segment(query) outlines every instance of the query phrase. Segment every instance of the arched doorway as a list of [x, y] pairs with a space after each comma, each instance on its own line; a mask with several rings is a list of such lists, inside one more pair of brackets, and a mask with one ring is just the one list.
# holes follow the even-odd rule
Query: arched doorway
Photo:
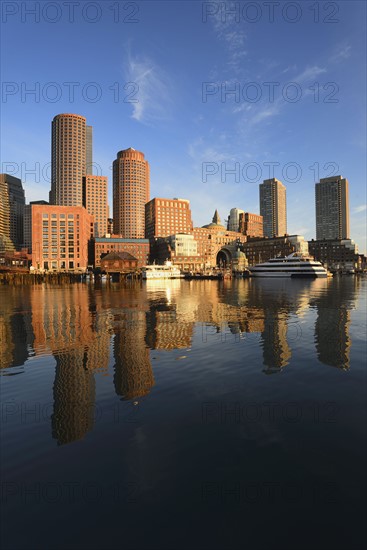
[[231, 254], [229, 250], [223, 248], [218, 252], [216, 260], [216, 263], [218, 267], [223, 268], [229, 267], [231, 264], [232, 258]]

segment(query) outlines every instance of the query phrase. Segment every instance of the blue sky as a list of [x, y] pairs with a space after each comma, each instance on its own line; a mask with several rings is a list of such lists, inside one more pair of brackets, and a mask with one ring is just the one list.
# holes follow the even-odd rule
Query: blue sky
[[[67, 112], [82, 114], [94, 129], [94, 161], [109, 179], [110, 207], [112, 213], [112, 163], [118, 151], [131, 146], [144, 152], [151, 167], [151, 196], [180, 197], [190, 199], [195, 227], [210, 222], [216, 207], [223, 221], [232, 206], [259, 213], [258, 184], [273, 174], [287, 186], [288, 233], [301, 233], [308, 239], [315, 238], [314, 179], [340, 174], [348, 178], [350, 187], [351, 236], [366, 253], [366, 6], [365, 2], [275, 2], [271, 10], [268, 2], [115, 2], [110, 0], [102, 2], [12, 2], [2, 2], [2, 170], [23, 179], [27, 200], [48, 199], [51, 121], [56, 114]], [[26, 94], [34, 88], [37, 94]]]

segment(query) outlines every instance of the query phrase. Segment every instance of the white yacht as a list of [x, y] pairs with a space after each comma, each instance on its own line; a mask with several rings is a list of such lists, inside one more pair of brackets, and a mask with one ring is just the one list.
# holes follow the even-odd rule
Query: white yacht
[[181, 272], [179, 268], [175, 267], [172, 263], [167, 261], [164, 265], [155, 265], [157, 264], [143, 266], [142, 271], [142, 278], [147, 280], [168, 279], [182, 278], [184, 276]]
[[249, 268], [252, 276], [259, 277], [309, 277], [313, 278], [320, 277], [328, 277], [328, 272], [319, 261], [315, 261], [312, 257], [303, 255], [298, 253], [293, 253], [285, 257], [277, 257]]

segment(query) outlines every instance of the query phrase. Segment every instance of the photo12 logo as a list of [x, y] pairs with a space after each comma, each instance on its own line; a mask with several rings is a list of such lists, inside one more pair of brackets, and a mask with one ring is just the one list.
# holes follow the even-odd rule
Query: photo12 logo
[[[241, 163], [239, 162], [224, 162], [204, 161], [202, 164], [202, 182], [205, 183], [214, 179], [223, 183], [244, 183], [251, 184], [258, 183], [264, 180], [271, 179], [279, 177], [283, 183], [289, 183], [294, 184], [301, 180], [305, 171], [299, 163], [293, 161], [285, 163], [284, 165], [276, 161], [265, 161], [261, 164], [254, 162]], [[316, 161], [306, 169], [313, 173], [313, 183], [320, 181], [320, 177], [325, 178], [335, 176], [339, 171], [339, 165], [333, 161], [322, 163]], [[307, 180], [309, 180], [309, 174], [307, 173]]]
[[140, 5], [136, 2], [95, 2], [63, 1], [40, 2], [24, 1], [22, 2], [6, 1], [1, 3], [1, 20], [3, 24], [7, 23], [18, 22], [25, 24], [46, 23], [50, 24], [65, 23], [71, 24], [84, 22], [90, 24], [95, 24], [103, 21], [107, 21], [115, 23], [139, 23], [139, 19]]
[[254, 81], [243, 83], [238, 81], [230, 82], [202, 82], [202, 103], [212, 103], [216, 101], [223, 103], [240, 103], [244, 102], [251, 103], [266, 102], [271, 104], [283, 101], [287, 103], [297, 103], [304, 98], [312, 98], [315, 103], [325, 103], [332, 104], [340, 102], [337, 96], [339, 90], [339, 85], [335, 82], [327, 82], [323, 84], [318, 82], [314, 82], [310, 85], [306, 87], [300, 83], [293, 81], [282, 83], [278, 81], [254, 82]]
[[139, 87], [136, 82], [129, 82], [123, 83], [115, 82], [110, 85], [102, 85], [97, 82], [88, 82], [84, 83], [73, 81], [59, 83], [54, 81], [42, 83], [40, 82], [27, 82], [3, 81], [1, 88], [1, 102], [6, 103], [17, 100], [23, 103], [31, 102], [36, 103], [46, 102], [47, 103], [56, 103], [61, 101], [69, 103], [73, 103], [76, 101], [84, 101], [88, 103], [96, 103], [106, 98], [110, 100], [114, 103], [139, 103], [138, 97]]
[[227, 24], [230, 22], [240, 24], [254, 24], [259, 22], [276, 23], [283, 22], [291, 24], [295, 24], [305, 20], [317, 23], [334, 24], [339, 23], [339, 4], [336, 2], [291, 2], [261, 1], [239, 2], [222, 1], [220, 2], [202, 2], [202, 23], [213, 21], [217, 23]]

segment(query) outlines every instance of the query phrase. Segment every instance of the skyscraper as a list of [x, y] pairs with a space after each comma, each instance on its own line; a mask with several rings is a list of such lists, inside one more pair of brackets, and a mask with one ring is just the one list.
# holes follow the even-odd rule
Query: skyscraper
[[264, 236], [268, 237], [283, 236], [287, 231], [286, 200], [286, 188], [279, 180], [272, 178], [273, 179], [264, 180], [262, 184], [259, 185], [260, 197], [260, 214], [263, 218]]
[[339, 175], [331, 177], [324, 178], [315, 184], [316, 227], [316, 240], [327, 239], [350, 239], [349, 218], [349, 187], [348, 180]]
[[107, 232], [108, 206], [107, 201], [107, 177], [103, 176], [87, 175], [83, 179], [83, 204], [89, 214], [91, 214], [94, 218], [94, 237], [104, 237]]
[[93, 174], [93, 127], [91, 126], [86, 126], [86, 174], [89, 175]]
[[113, 209], [114, 233], [120, 235], [125, 238], [144, 238], [145, 232], [145, 204], [150, 200], [150, 182], [149, 163], [145, 159], [143, 153], [132, 148], [128, 148], [117, 153], [117, 159], [113, 163]]
[[228, 220], [228, 230], [232, 231], [239, 232], [240, 215], [244, 213], [244, 210], [236, 208], [231, 208], [230, 213]]
[[82, 183], [83, 176], [87, 175], [87, 150], [88, 152], [88, 162], [91, 162], [92, 136], [91, 130], [88, 130], [88, 149], [87, 146], [87, 129], [85, 117], [75, 114], [60, 114], [55, 116], [52, 122], [52, 144], [50, 204], [62, 206], [82, 206], [83, 202]]
[[25, 200], [25, 196], [21, 180], [8, 174], [0, 174], [0, 234], [4, 236], [7, 240], [9, 238], [16, 249], [20, 249], [24, 243], [23, 228]]

